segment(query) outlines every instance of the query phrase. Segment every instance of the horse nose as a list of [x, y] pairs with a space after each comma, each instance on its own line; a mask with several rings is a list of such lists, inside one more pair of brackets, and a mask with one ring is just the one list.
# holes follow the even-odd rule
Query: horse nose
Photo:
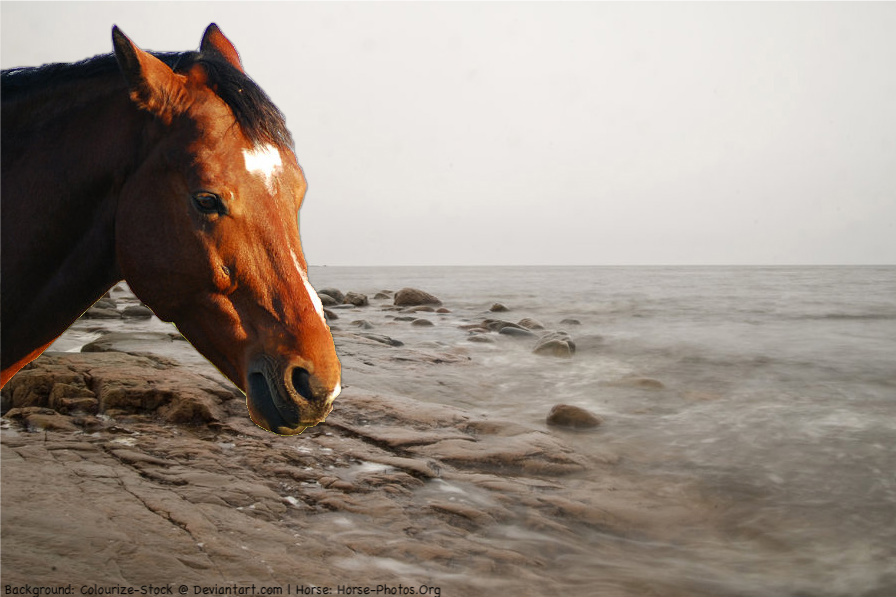
[[325, 407], [334, 401], [341, 389], [339, 382], [335, 387], [331, 387], [325, 384], [317, 377], [312, 375], [304, 367], [296, 366], [292, 370], [289, 378], [295, 391], [310, 404], [319, 407]]
[[332, 409], [332, 405], [341, 388], [337, 373], [336, 380], [328, 384], [324, 376], [314, 374], [300, 364], [286, 362], [262, 354], [250, 366], [247, 378], [247, 401], [253, 420], [267, 430], [286, 435], [299, 433], [307, 427], [315, 425], [323, 421]]

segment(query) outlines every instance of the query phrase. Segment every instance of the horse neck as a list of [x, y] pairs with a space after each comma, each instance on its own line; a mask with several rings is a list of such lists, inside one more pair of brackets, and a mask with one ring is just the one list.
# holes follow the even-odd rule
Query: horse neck
[[118, 193], [138, 157], [145, 117], [131, 105], [121, 75], [65, 84], [55, 89], [41, 89], [3, 101], [2, 156], [2, 287], [3, 369], [19, 354], [25, 354], [53, 340], [120, 278], [115, 257], [115, 219]]

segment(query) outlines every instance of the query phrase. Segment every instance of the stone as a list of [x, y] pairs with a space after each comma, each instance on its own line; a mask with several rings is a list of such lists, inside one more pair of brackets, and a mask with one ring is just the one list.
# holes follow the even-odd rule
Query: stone
[[575, 352], [575, 345], [569, 335], [563, 332], [551, 332], [541, 337], [533, 350], [534, 354], [553, 356], [563, 358], [570, 358]]
[[114, 300], [111, 299], [111, 297], [105, 297], [98, 300], [94, 303], [93, 307], [105, 309], [117, 310], [117, 305]]
[[546, 418], [546, 423], [551, 426], [571, 428], [572, 429], [592, 429], [602, 425], [602, 419], [582, 408], [575, 406], [563, 404], [558, 404], [553, 407]]
[[494, 339], [486, 335], [480, 334], [473, 334], [467, 337], [467, 341], [478, 343], [494, 343], [495, 341]]
[[570, 318], [565, 318], [559, 323], [562, 325], [581, 325], [581, 323], [578, 319]]
[[91, 307], [80, 317], [87, 319], [121, 319], [121, 313], [115, 309], [104, 308], [100, 307]]
[[365, 320], [355, 320], [350, 324], [364, 330], [374, 329], [374, 326], [369, 321]]
[[330, 307], [341, 304], [335, 298], [330, 295], [322, 293], [318, 295], [321, 301], [321, 304], [325, 307]]
[[508, 307], [501, 303], [495, 303], [488, 309], [492, 312], [505, 312], [510, 311]]
[[546, 328], [542, 323], [537, 320], [530, 318], [524, 318], [519, 321], [518, 324], [520, 326], [530, 330], [542, 330]]
[[385, 300], [392, 299], [393, 293], [390, 291], [383, 290], [378, 292], [374, 295], [374, 299], [379, 300]]
[[408, 307], [401, 310], [401, 312], [406, 313], [429, 312], [435, 312], [435, 310], [432, 306], [426, 305], [417, 305], [419, 306]]
[[534, 337], [535, 335], [532, 331], [514, 326], [504, 326], [499, 331], [500, 334], [505, 335], [519, 337]]
[[151, 318], [154, 314], [148, 307], [141, 305], [130, 305], [132, 306], [125, 307], [121, 313], [122, 318], [147, 319]]
[[334, 321], [339, 319], [338, 315], [336, 315], [336, 313], [329, 309], [324, 309], [324, 313], [327, 320], [328, 321]]
[[353, 292], [349, 292], [344, 296], [343, 304], [353, 305], [357, 307], [367, 306], [369, 302], [367, 295], [365, 294]]
[[431, 294], [421, 290], [413, 288], [403, 288], [395, 293], [394, 298], [394, 305], [399, 306], [434, 305], [442, 305], [441, 300]]
[[415, 320], [411, 322], [411, 325], [419, 327], [427, 327], [434, 326], [433, 322], [427, 319], [420, 318]]
[[339, 290], [334, 288], [325, 288], [318, 291], [318, 295], [325, 295], [329, 296], [335, 300], [337, 304], [343, 304], [346, 295]]

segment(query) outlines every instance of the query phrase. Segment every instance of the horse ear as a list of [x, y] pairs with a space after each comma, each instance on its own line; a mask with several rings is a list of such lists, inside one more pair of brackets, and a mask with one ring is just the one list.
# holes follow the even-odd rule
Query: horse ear
[[205, 31], [200, 46], [200, 52], [216, 55], [224, 60], [240, 71], [244, 72], [238, 52], [234, 46], [225, 35], [221, 31], [215, 23], [211, 23]]
[[178, 107], [185, 89], [183, 77], [176, 75], [171, 68], [153, 55], [139, 48], [115, 25], [112, 30], [114, 51], [121, 70], [129, 86], [131, 99], [140, 107], [147, 110], [169, 122], [173, 116], [180, 112]]

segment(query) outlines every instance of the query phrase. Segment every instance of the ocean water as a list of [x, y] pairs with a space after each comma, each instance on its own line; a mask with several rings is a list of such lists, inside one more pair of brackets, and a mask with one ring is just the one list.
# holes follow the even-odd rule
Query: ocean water
[[[673, 479], [693, 487], [713, 504], [724, 506], [720, 534], [697, 533], [689, 544], [622, 548], [613, 569], [626, 575], [665, 574], [673, 587], [677, 579], [699, 579], [701, 586], [717, 587], [720, 594], [896, 595], [896, 267], [863, 267], [573, 267], [311, 268], [310, 277], [317, 289], [330, 286], [373, 294], [378, 290], [414, 286], [436, 294], [452, 312], [447, 315], [427, 315], [436, 325], [419, 329], [394, 320], [394, 314], [371, 308], [341, 315], [336, 327], [350, 331], [352, 318], [369, 319], [375, 329], [422, 350], [457, 351], [469, 357], [470, 365], [416, 375], [367, 375], [346, 371], [346, 383], [451, 404], [545, 430], [544, 416], [554, 403], [567, 403], [587, 408], [606, 420], [596, 434], [568, 434], [567, 441], [582, 450], [619, 455], [619, 468], [634, 477]], [[566, 330], [577, 343], [577, 354], [569, 360], [532, 355], [533, 340], [499, 336], [493, 344], [472, 343], [458, 326], [491, 317], [513, 321], [532, 316], [551, 330]], [[593, 553], [577, 564], [587, 570], [595, 567]], [[488, 312], [495, 301], [512, 309], [506, 313]], [[569, 317], [579, 325], [560, 323]]]
[[[644, 502], [661, 514], [686, 506], [707, 516], [671, 524], [667, 538], [635, 530], [625, 538], [595, 531], [574, 544], [509, 525], [488, 539], [510, 550], [541, 554], [549, 541], [568, 580], [566, 594], [896, 596], [896, 267], [312, 267], [308, 275], [316, 288], [332, 287], [369, 294], [371, 307], [336, 310], [335, 335], [359, 331], [352, 322], [365, 319], [374, 327], [368, 331], [402, 340], [405, 350], [454, 355], [461, 361], [431, 367], [387, 360], [344, 368], [344, 384], [362, 389], [448, 404], [555, 434], [577, 450], [599, 459], [613, 457], [613, 474], [644, 490]], [[578, 348], [571, 360], [533, 355], [534, 339], [493, 335], [494, 343], [473, 343], [462, 326], [491, 318], [516, 322], [525, 317], [537, 319], [549, 330], [565, 330]], [[377, 290], [417, 287], [439, 296], [450, 314], [419, 313], [435, 325], [417, 328], [386, 308], [392, 301], [372, 299]], [[547, 428], [544, 417], [556, 403], [575, 404], [598, 414], [605, 421], [596, 432], [570, 433]], [[81, 321], [58, 340], [54, 350], [75, 350], [98, 335], [95, 321]], [[141, 322], [102, 321], [107, 330], [173, 331], [155, 318]], [[184, 343], [174, 343], [179, 360], [201, 359]], [[508, 306], [506, 314], [488, 311], [496, 301]], [[127, 302], [128, 294], [116, 289], [112, 297]], [[573, 491], [577, 479], [562, 479]]]

